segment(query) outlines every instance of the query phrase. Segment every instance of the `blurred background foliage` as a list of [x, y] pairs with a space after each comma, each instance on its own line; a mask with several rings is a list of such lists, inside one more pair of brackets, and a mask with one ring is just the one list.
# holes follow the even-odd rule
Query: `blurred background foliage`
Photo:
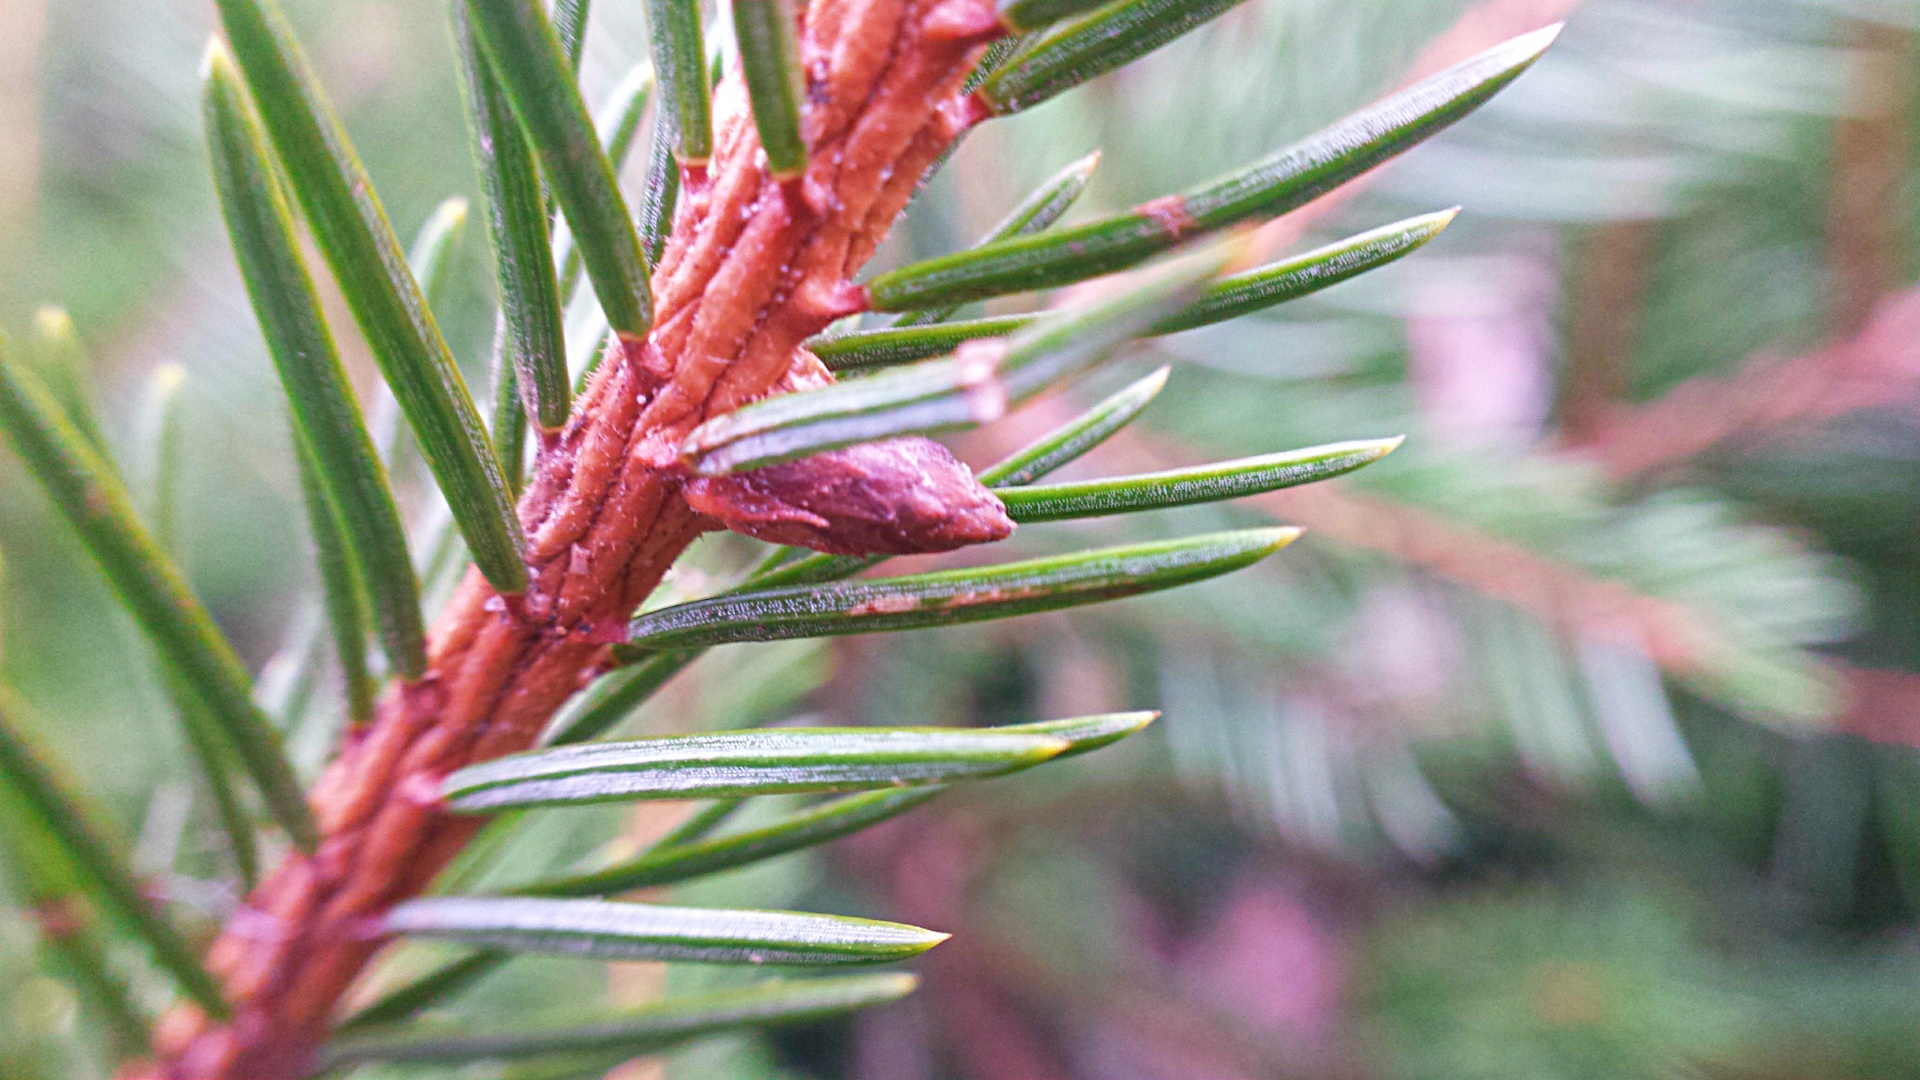
[[[840, 1024], [711, 1042], [622, 1076], [925, 1079], [1920, 1077], [1920, 292], [1915, 291], [1920, 4], [1896, 0], [1251, 0], [1172, 48], [968, 140], [881, 255], [895, 261], [964, 246], [1039, 180], [1093, 148], [1105, 154], [1080, 216], [1126, 206], [1227, 170], [1411, 78], [1560, 17], [1570, 28], [1537, 69], [1460, 128], [1265, 232], [1288, 247], [1459, 203], [1466, 213], [1421, 255], [1297, 304], [1155, 342], [1084, 396], [1174, 361], [1173, 383], [1136, 428], [1074, 467], [1087, 476], [1406, 431], [1405, 448], [1356, 477], [1219, 507], [1061, 528], [1061, 544], [1277, 518], [1307, 526], [1308, 540], [1260, 568], [1181, 593], [987, 627], [715, 652], [630, 722], [631, 730], [680, 731], [814, 715], [851, 723], [986, 724], [1156, 704], [1168, 713], [1144, 738], [1047, 772], [967, 791], [829, 848], [675, 890], [686, 900], [896, 917], [959, 935], [924, 959], [918, 996]], [[184, 365], [181, 547], [201, 595], [256, 665], [312, 626], [299, 601], [312, 574], [279, 395], [215, 215], [194, 105], [196, 62], [212, 16], [195, 0], [0, 0], [0, 324], [22, 329], [49, 302], [73, 313], [110, 440], [135, 479], [149, 469], [150, 385], [162, 364]], [[0, 465], [1, 673], [172, 897], [214, 919], [233, 902], [195, 875], [215, 853], [173, 850], [182, 820], [206, 817], [140, 643], [11, 460]], [[403, 235], [473, 183], [441, 4], [416, 0], [308, 0], [288, 6]], [[0, 1077], [88, 1076], [73, 993], [42, 967], [28, 920], [0, 919]], [[518, 960], [530, 978], [480, 984], [459, 1007], [480, 1016], [583, 993], [632, 1000], [726, 976], [691, 968]], [[672, 827], [672, 807], [559, 818], [493, 872], [532, 876], [620, 834], [637, 844]], [[483, 250], [471, 235], [439, 316], [473, 383], [483, 386], [492, 315]], [[638, 2], [597, 0], [582, 79], [593, 102], [645, 53]], [[715, 574], [742, 563], [747, 544], [719, 538], [703, 554]], [[344, 316], [332, 320], [364, 389], [374, 375]], [[1041, 401], [1013, 426], [1036, 430], [1067, 407]], [[392, 958], [389, 977], [433, 957], [424, 946]], [[961, 441], [976, 463], [999, 443]]]

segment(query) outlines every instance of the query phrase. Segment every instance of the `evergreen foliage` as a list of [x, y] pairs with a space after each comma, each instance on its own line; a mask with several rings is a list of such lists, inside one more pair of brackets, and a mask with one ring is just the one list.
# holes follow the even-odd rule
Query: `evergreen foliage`
[[[1855, 118], [1841, 90], [1873, 48], [1912, 58], [1907, 5], [1867, 14], [1796, 0], [1776, 11], [1593, 0], [1526, 81], [1553, 36], [1513, 3], [1457, 4], [1116, 1], [983, 5], [1020, 36], [986, 54], [971, 100], [988, 125], [937, 166], [892, 246], [861, 276], [866, 308], [807, 342], [838, 380], [711, 417], [662, 451], [687, 475], [719, 482], [901, 437], [947, 433], [1020, 533], [933, 569], [718, 536], [691, 547], [534, 746], [383, 797], [485, 818], [457, 861], [367, 931], [390, 943], [337, 1013], [311, 1067], [328, 1075], [599, 1076], [636, 1056], [670, 1054], [675, 1076], [775, 1075], [767, 1029], [828, 1023], [915, 992], [905, 973], [751, 976], [751, 967], [894, 963], [947, 947], [962, 991], [1009, 945], [1024, 959], [1002, 977], [1118, 1046], [1137, 1005], [1117, 988], [1158, 978], [1122, 907], [1254, 864], [1271, 844], [1398, 891], [1360, 914], [1354, 1051], [1388, 1076], [1664, 1076], [1677, 1060], [1734, 1072], [1775, 1061], [1784, 1075], [1918, 1075], [1905, 928], [1920, 904], [1920, 767], [1909, 744], [1919, 729], [1871, 691], [1916, 677], [1911, 384], [1852, 371], [1854, 397], [1723, 416], [1762, 350], [1896, 337], [1910, 251], [1905, 160], [1892, 187], [1886, 307], [1843, 323], [1849, 264], [1820, 207], [1851, 163], [1806, 149]], [[740, 72], [771, 175], [801, 200], [809, 108], [793, 12], [773, 0], [740, 0], [713, 22], [682, 1], [454, 0], [448, 45], [402, 88], [442, 107], [380, 121], [336, 75], [325, 11], [223, 0], [201, 90], [213, 184], [241, 275], [173, 348], [212, 346], [183, 395], [156, 400], [141, 443], [63, 311], [46, 309], [0, 367], [0, 432], [48, 500], [8, 508], [0, 540], [29, 573], [89, 559], [116, 599], [10, 600], [6, 677], [34, 700], [135, 670], [117, 708], [69, 732], [6, 699], [0, 722], [0, 886], [28, 917], [0, 926], [0, 986], [43, 960], [78, 1003], [60, 1038], [0, 1038], [0, 1074], [100, 1077], [154, 1050], [153, 1025], [180, 1001], [228, 1007], [198, 952], [275, 858], [325, 839], [301, 791], [376, 712], [375, 695], [427, 670], [430, 628], [470, 567], [514, 603], [528, 584], [525, 443], [546, 447], [587, 404], [604, 358], [653, 331], [653, 275], [680, 200], [718, 160], [711, 64]], [[208, 503], [236, 475], [179, 416], [286, 409], [232, 420], [275, 494]], [[1338, 1075], [1340, 1059], [1219, 1036], [1226, 1075]], [[1549, 386], [1489, 391], [1487, 341], [1539, 358], [1558, 320], [1567, 337]], [[673, 960], [667, 992], [650, 1000], [582, 985], [581, 965], [631, 958]], [[851, 893], [812, 878], [823, 844], [850, 836], [886, 852]], [[964, 856], [974, 886], [937, 904], [907, 888], [917, 850]], [[130, 770], [122, 747], [166, 700], [183, 743]], [[233, 565], [312, 578], [262, 609]], [[1201, 1032], [1245, 1034], [1231, 1007], [1183, 989]], [[477, 172], [450, 174], [393, 135], [406, 125]], [[462, 242], [454, 190], [472, 189], [488, 242]], [[1051, 709], [1041, 689], [1091, 681], [1096, 703]], [[1365, 58], [1322, 79], [1311, 57], [1337, 41]], [[852, 639], [860, 676], [827, 678], [834, 638]], [[0, 1019], [26, 1025], [25, 990], [0, 989]], [[467, 386], [493, 364], [490, 424]], [[247, 554], [307, 544], [315, 566]], [[391, 221], [427, 223], [406, 259]], [[1008, 1039], [1062, 1037], [1001, 1016]], [[1696, 926], [1761, 908], [1749, 926]]]

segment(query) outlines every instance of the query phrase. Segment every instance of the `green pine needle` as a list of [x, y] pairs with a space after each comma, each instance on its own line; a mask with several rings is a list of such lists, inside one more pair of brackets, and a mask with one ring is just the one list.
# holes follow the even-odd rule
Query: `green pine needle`
[[298, 238], [271, 163], [270, 151], [228, 56], [218, 49], [209, 51], [203, 106], [216, 186], [236, 257], [285, 393], [301, 450], [303, 470], [311, 471], [331, 511], [331, 525], [315, 522], [323, 555], [333, 538], [320, 535], [335, 527], [344, 539], [391, 667], [405, 678], [416, 678], [426, 670], [425, 631], [419, 591], [398, 506], [321, 312], [318, 295], [298, 252]]
[[473, 952], [388, 991], [354, 1012], [334, 1026], [335, 1031], [341, 1033], [384, 1027], [409, 1019], [423, 1010], [463, 991], [494, 971], [511, 958], [511, 954], [491, 950]]
[[[1042, 183], [979, 240], [974, 246], [978, 247], [1003, 239], [1036, 233], [1053, 224], [1076, 202], [1089, 183], [1101, 157], [1100, 151], [1095, 151], [1070, 164]], [[948, 306], [903, 314], [892, 324], [897, 327], [921, 326], [942, 322], [952, 317], [962, 305]]]
[[553, 0], [551, 18], [569, 68], [577, 73], [580, 67], [584, 47], [590, 8], [589, 0]]
[[[1386, 265], [1417, 250], [1444, 230], [1457, 214], [1457, 209], [1419, 216], [1353, 236], [1313, 250], [1214, 281], [1187, 307], [1162, 318], [1147, 331], [1152, 335], [1171, 334], [1233, 319], [1304, 297]], [[886, 328], [816, 336], [805, 345], [835, 372], [893, 366], [950, 353], [966, 341], [1010, 335], [1047, 317], [1038, 313], [925, 324], [908, 324], [906, 320]]]
[[1312, 294], [1387, 265], [1421, 248], [1444, 231], [1459, 214], [1458, 207], [1407, 219], [1349, 237], [1298, 255], [1218, 279], [1192, 304], [1155, 325], [1155, 334], [1169, 334], [1227, 321]]
[[811, 1022], [900, 999], [913, 991], [918, 981], [911, 974], [887, 974], [768, 982], [747, 988], [673, 997], [654, 1003], [591, 1017], [575, 1017], [565, 1026], [507, 1030], [436, 1027], [335, 1040], [322, 1053], [324, 1068], [381, 1061], [452, 1063], [558, 1055], [607, 1053], [618, 1059], [659, 1051], [693, 1038], [734, 1030]]
[[674, 115], [667, 107], [668, 99], [662, 87], [655, 112], [645, 170], [638, 222], [643, 249], [650, 261], [657, 263], [662, 257], [671, 228], [679, 191], [680, 172], [673, 154], [675, 144], [673, 135]]
[[[158, 669], [200, 769], [243, 884], [251, 887], [258, 877], [258, 856], [253, 824], [246, 814], [231, 779], [231, 756], [213, 720], [192, 690], [162, 663]], [[144, 407], [148, 415], [143, 426], [152, 440], [147, 454], [153, 469], [149, 515], [157, 543], [172, 557], [180, 558], [177, 510], [181, 466], [180, 441], [182, 389], [187, 372], [177, 364], [163, 364], [155, 370]]]
[[1143, 730], [1159, 718], [1160, 712], [1151, 710], [1136, 710], [1001, 726], [991, 729], [999, 732], [1040, 735], [1063, 739], [1069, 744], [1057, 759], [1065, 759], [1107, 747]]
[[[911, 810], [936, 796], [942, 787], [862, 792], [823, 802], [763, 827], [704, 840], [698, 832], [678, 832], [633, 859], [596, 871], [538, 882], [512, 890], [519, 895], [554, 896], [594, 896], [674, 883], [746, 865], [829, 842]], [[1111, 744], [1146, 727], [1158, 714], [1150, 712], [1133, 712], [991, 728], [993, 733], [1042, 735], [1063, 739], [1068, 744], [1055, 759], [1081, 754]], [[707, 827], [732, 805], [722, 801], [689, 823]]]
[[712, 152], [711, 89], [698, 0], [647, 0], [646, 12], [652, 61], [660, 87], [661, 115], [669, 121], [656, 131], [671, 133], [672, 155], [683, 166], [704, 166]]
[[1354, 441], [1148, 474], [1006, 489], [998, 493], [1011, 519], [1021, 524], [1120, 514], [1221, 501], [1319, 481], [1348, 473], [1380, 459], [1400, 445], [1404, 438]]
[[94, 455], [82, 435], [65, 420], [57, 403], [30, 376], [15, 369], [0, 349], [0, 430], [77, 534], [124, 605], [181, 682], [200, 700], [262, 795], [268, 810], [298, 845], [311, 851], [318, 835], [293, 769], [284, 753], [278, 733], [250, 697], [249, 676], [236, 653], [189, 590], [180, 573], [139, 520], [125, 489], [111, 468]]
[[983, 485], [996, 489], [1021, 486], [1039, 479], [1089, 452], [1130, 423], [1165, 387], [1171, 368], [1163, 366], [1143, 378], [1132, 383], [1065, 423], [979, 473], [978, 478]]
[[1049, 760], [1071, 744], [1053, 736], [939, 729], [804, 728], [662, 737], [528, 751], [457, 770], [443, 781], [442, 793], [452, 811], [472, 813], [531, 806], [568, 805], [647, 798], [733, 797], [936, 784], [1021, 770]]
[[638, 888], [676, 883], [758, 862], [784, 854], [822, 844], [907, 812], [937, 796], [944, 788], [933, 786], [900, 790], [882, 790], [857, 793], [825, 801], [764, 827], [707, 840], [661, 845], [636, 858], [597, 871], [542, 881], [512, 890], [517, 895], [568, 897], [610, 895]]
[[996, 5], [1002, 25], [1017, 33], [1030, 32], [1101, 7], [1108, 0], [1004, 0]]
[[[595, 115], [596, 132], [617, 175], [621, 172], [636, 140], [642, 118], [653, 95], [654, 81], [651, 65], [644, 62], [634, 66], [610, 94]], [[560, 296], [571, 297], [579, 282], [583, 266], [579, 250], [572, 240], [571, 232], [563, 217], [555, 222], [553, 233], [553, 262], [559, 269]], [[650, 264], [657, 261], [658, 253], [647, 246], [643, 232], [643, 250]], [[641, 220], [645, 220], [645, 208], [643, 203]]]
[[628, 656], [745, 641], [768, 641], [945, 626], [1079, 606], [1192, 583], [1249, 566], [1292, 542], [1300, 531], [1292, 528], [1265, 528], [1211, 534], [1155, 543], [1093, 550], [1035, 560], [898, 577], [784, 587], [732, 594], [671, 606], [642, 614], [630, 623], [628, 643], [616, 647], [617, 655]]
[[217, 7], [237, 63], [308, 224], [483, 574], [500, 592], [516, 593], [526, 587], [523, 542], [511, 491], [476, 408], [367, 175], [279, 9], [269, 0], [217, 0]]
[[453, 279], [453, 252], [464, 235], [469, 219], [469, 202], [464, 196], [451, 196], [441, 201], [418, 230], [408, 251], [408, 265], [419, 284], [431, 310], [437, 310], [444, 305]]
[[129, 1057], [147, 1052], [151, 1044], [150, 1023], [128, 984], [108, 959], [108, 938], [99, 923], [97, 906], [89, 903], [58, 840], [34, 823], [35, 813], [20, 802], [11, 785], [0, 780], [0, 854], [5, 854], [8, 890], [37, 924], [51, 970], [72, 984], [87, 1007], [97, 1014], [114, 1053]]
[[[908, 364], [950, 354], [967, 341], [1010, 336], [1047, 317], [1045, 312], [992, 316], [954, 321], [903, 321], [887, 327], [824, 333], [804, 343], [829, 369], [837, 373], [862, 372]], [[957, 305], [935, 311], [960, 310]]]
[[730, 4], [737, 46], [754, 120], [772, 177], [782, 180], [799, 176], [807, 166], [807, 148], [801, 129], [800, 103], [805, 91], [797, 38], [797, 16], [791, 0], [735, 0]]
[[1146, 55], [1236, 7], [1242, 0], [1116, 0], [1099, 7], [1087, 0], [1016, 0], [1001, 7], [1002, 22], [1020, 31], [1056, 24], [1023, 40], [984, 77], [974, 96], [995, 116], [1022, 111]]
[[[543, 430], [557, 430], [565, 424], [570, 407], [570, 386], [562, 324], [562, 295], [557, 278], [540, 173], [531, 150], [489, 62], [474, 39], [464, 5], [453, 8], [454, 35], [462, 69], [473, 156], [481, 181], [503, 325], [502, 355], [513, 370], [515, 387], [532, 422]], [[510, 478], [518, 475], [519, 441], [502, 438], [502, 425], [497, 418], [494, 425], [496, 449]]]
[[[419, 284], [429, 310], [437, 314], [446, 311], [456, 278], [454, 253], [465, 234], [469, 218], [468, 199], [454, 195], [441, 201], [414, 235], [407, 257], [409, 267]], [[382, 460], [395, 480], [410, 474], [419, 460], [417, 449], [400, 423], [400, 410], [390, 388], [383, 381], [374, 389], [375, 401], [367, 418]]]
[[505, 317], [503, 313], [495, 320], [491, 435], [510, 487], [516, 495], [520, 492], [525, 476], [525, 454], [529, 424], [529, 415], [520, 389], [519, 373], [513, 360]]
[[351, 552], [344, 522], [324, 489], [320, 468], [305, 438], [296, 431], [294, 440], [299, 478], [310, 534], [314, 540], [321, 590], [337, 661], [341, 668], [349, 717], [357, 722], [372, 719], [378, 684], [368, 665], [367, 648], [370, 619], [365, 591]]
[[131, 872], [79, 810], [77, 800], [64, 791], [48, 763], [51, 759], [45, 748], [28, 743], [7, 714], [6, 703], [0, 701], [0, 788], [34, 830], [46, 839], [86, 895], [147, 946], [156, 962], [203, 1008], [216, 1017], [224, 1017], [228, 1010], [218, 985], [196, 959], [185, 939], [154, 907]]
[[652, 843], [650, 849], [693, 843], [703, 839], [717, 829], [748, 803], [744, 798], [725, 798], [710, 801]]
[[944, 941], [949, 935], [896, 923], [794, 912], [694, 909], [583, 899], [512, 898], [435, 898], [405, 902], [390, 910], [381, 922], [386, 933], [509, 950], [607, 960], [659, 960], [706, 963], [824, 965], [883, 963], [913, 957]]
[[1008, 240], [903, 267], [876, 277], [867, 286], [875, 310], [925, 308], [1068, 284], [1126, 268], [1191, 237], [1249, 220], [1270, 218], [1293, 210], [1420, 143], [1468, 115], [1527, 70], [1558, 35], [1556, 26], [1515, 38], [1346, 117], [1318, 133], [1242, 169], [1202, 185], [1084, 225]]
[[64, 308], [43, 305], [35, 314], [29, 353], [34, 371], [60, 404], [67, 419], [102, 460], [111, 460], [111, 453], [88, 394], [88, 363], [72, 320]]
[[568, 223], [603, 311], [613, 331], [630, 338], [644, 338], [652, 322], [650, 269], [610, 162], [562, 50], [562, 46], [540, 0], [464, 0], [472, 28], [538, 158], [541, 172]]
[[123, 1057], [138, 1057], [150, 1051], [152, 1040], [149, 1022], [134, 998], [131, 987], [112, 967], [106, 950], [96, 936], [82, 930], [46, 934], [43, 940], [53, 972], [73, 984], [81, 1000], [98, 1015], [106, 1031], [113, 1052]]

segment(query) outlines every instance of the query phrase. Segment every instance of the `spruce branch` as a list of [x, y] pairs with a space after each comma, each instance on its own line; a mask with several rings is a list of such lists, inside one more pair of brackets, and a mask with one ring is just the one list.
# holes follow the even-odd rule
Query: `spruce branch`
[[529, 747], [555, 709], [605, 660], [606, 646], [687, 544], [715, 524], [691, 511], [679, 493], [678, 448], [698, 424], [771, 392], [829, 378], [798, 344], [861, 303], [849, 280], [871, 254], [929, 166], [963, 129], [964, 114], [950, 107], [992, 34], [955, 34], [932, 3], [858, 9], [815, 4], [800, 42], [804, 55], [831, 57], [805, 119], [810, 167], [796, 185], [769, 175], [737, 73], [716, 91], [713, 155], [704, 174], [689, 170], [670, 238], [653, 274], [655, 327], [644, 340], [616, 338], [557, 439], [542, 451], [519, 507], [528, 583], [524, 593], [505, 598], [471, 571], [430, 632], [427, 671], [419, 680], [394, 684], [310, 794], [325, 839], [320, 857], [290, 856], [266, 878], [208, 955], [237, 1017], [231, 1025], [211, 1021], [188, 1007], [168, 1020], [154, 1075], [266, 1080], [303, 1074], [340, 997], [383, 942], [367, 928], [395, 903], [417, 894], [467, 840], [477, 823], [452, 817], [437, 804], [438, 779], [461, 767]]
[[1636, 477], [1694, 458], [1726, 443], [1794, 425], [1827, 419], [1858, 409], [1914, 398], [1920, 385], [1920, 290], [1910, 290], [1887, 297], [1860, 331], [1848, 339], [1793, 357], [1757, 356], [1729, 376], [1701, 376], [1681, 384], [1657, 400], [1641, 406], [1617, 406], [1600, 422], [1596, 436], [1587, 446], [1617, 479]]
[[[1053, 93], [1144, 53], [1231, 5], [1212, 0], [1120, 0], [1076, 18], [1077, 4], [1002, 10], [989, 0], [909, 0], [876, 6], [817, 0], [792, 24], [775, 2], [740, 15], [742, 47], [710, 95], [694, 3], [653, 3], [661, 116], [640, 226], [613, 181], [619, 141], [595, 128], [575, 81], [586, 4], [464, 0], [467, 66], [501, 283], [531, 410], [544, 432], [530, 476], [519, 485], [521, 436], [502, 438], [504, 470], [370, 180], [274, 0], [218, 0], [226, 41], [210, 48], [209, 91], [218, 96], [225, 204], [254, 266], [285, 267], [254, 300], [302, 317], [276, 344], [326, 337], [288, 247], [295, 211], [303, 216], [384, 373], [474, 561], [416, 650], [390, 645], [396, 675], [304, 798], [263, 781], [268, 802], [299, 840], [310, 809], [319, 842], [287, 854], [246, 897], [204, 959], [219, 991], [179, 1005], [155, 1027], [154, 1058], [121, 1074], [175, 1080], [289, 1080], [316, 1067], [343, 995], [395, 936], [441, 937], [488, 949], [751, 962], [862, 962], [913, 955], [945, 939], [937, 930], [811, 915], [678, 909], [557, 897], [420, 897], [481, 827], [475, 779], [594, 761], [593, 798], [677, 791], [709, 767], [714, 795], [946, 782], [1005, 772], [1126, 735], [1143, 719], [1083, 718], [1058, 731], [835, 733], [548, 750], [526, 757], [561, 707], [594, 678], [657, 647], [660, 672], [634, 679], [643, 696], [711, 642], [941, 625], [1116, 598], [1238, 570], [1284, 546], [1297, 529], [1246, 530], [957, 571], [844, 582], [876, 556], [942, 551], [1004, 538], [1016, 522], [1140, 511], [1256, 493], [1364, 464], [1389, 448], [1381, 442], [1032, 491], [1015, 518], [987, 486], [1027, 482], [1118, 429], [1159, 389], [1161, 375], [978, 478], [921, 432], [953, 424], [912, 411], [980, 388], [942, 376], [984, 371], [1005, 405], [1055, 387], [1176, 314], [1213, 322], [1332, 280], [1287, 263], [1220, 281], [1244, 243], [1180, 255], [1124, 290], [1037, 321], [1007, 341], [843, 387], [806, 344], [837, 319], [867, 311], [925, 309], [1129, 271], [1190, 239], [1287, 212], [1463, 118], [1529, 67], [1558, 30], [1527, 27], [1321, 133], [1198, 189], [1078, 228], [1003, 236], [961, 256], [854, 282], [923, 181], [969, 126], [1021, 103], [993, 96], [1018, 76]], [[762, 582], [727, 601], [685, 604], [633, 617], [695, 537], [721, 528], [822, 553], [764, 565]], [[351, 469], [380, 478], [370, 438], [330, 447], [303, 391], [293, 394], [318, 493], [361, 564], [374, 546], [344, 494]], [[161, 631], [206, 621], [128, 514], [95, 545], [124, 593], [162, 596]], [[553, 323], [567, 273], [590, 280], [609, 339], [577, 396], [568, 393]], [[866, 809], [771, 835], [721, 837], [695, 861], [748, 860], [875, 819]], [[1069, 19], [986, 86], [973, 85], [989, 49], [1017, 23]], [[80, 436], [56, 425], [26, 456], [91, 465]], [[18, 444], [52, 405], [12, 393], [5, 426]], [[553, 255], [542, 182], [564, 220], [580, 269]], [[360, 565], [372, 613], [417, 606]], [[342, 381], [290, 345], [276, 350], [285, 376]], [[449, 543], [423, 542], [432, 582], [461, 559]], [[175, 650], [184, 664], [221, 643], [203, 633]], [[230, 696], [244, 685], [223, 651], [216, 681]], [[52, 489], [86, 533], [75, 483]], [[753, 758], [790, 741], [807, 761]], [[515, 798], [554, 779], [515, 773]], [[637, 89], [613, 131], [635, 129]], [[394, 577], [415, 583], [403, 543]]]
[[1842, 683], [1843, 706], [1832, 725], [1833, 730], [1884, 744], [1920, 748], [1920, 676], [1910, 672], [1856, 665], [1836, 660], [1831, 662]]

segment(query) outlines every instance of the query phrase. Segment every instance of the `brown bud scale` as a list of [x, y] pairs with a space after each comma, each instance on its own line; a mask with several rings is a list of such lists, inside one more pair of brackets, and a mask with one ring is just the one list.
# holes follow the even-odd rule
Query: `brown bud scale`
[[932, 553], [1005, 539], [1015, 527], [999, 500], [939, 443], [917, 436], [854, 446], [736, 475], [689, 480], [684, 493], [690, 507], [737, 532], [763, 540], [845, 555]]

